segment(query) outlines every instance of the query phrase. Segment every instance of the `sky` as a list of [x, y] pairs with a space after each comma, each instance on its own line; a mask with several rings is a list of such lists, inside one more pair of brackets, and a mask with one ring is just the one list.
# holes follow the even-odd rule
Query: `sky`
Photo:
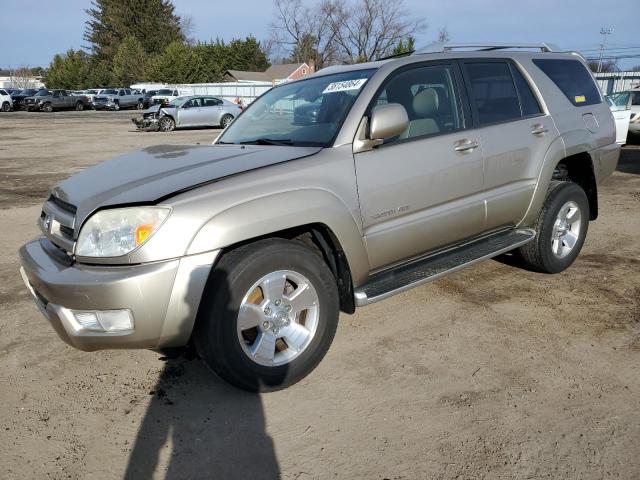
[[[638, 0], [535, 0], [464, 0], [448, 1], [404, 0], [410, 14], [424, 18], [428, 25], [426, 31], [417, 35], [417, 46], [425, 45], [435, 40], [439, 28], [446, 26], [453, 42], [491, 41], [498, 42], [548, 42], [556, 44], [566, 50], [581, 50], [589, 56], [597, 56], [597, 50], [601, 41], [600, 31], [601, 27], [612, 27], [613, 31], [607, 41], [615, 54], [637, 55], [636, 59], [621, 59], [618, 64], [623, 69], [640, 64], [640, 39], [637, 35], [638, 27]], [[25, 65], [47, 67], [55, 54], [74, 48], [86, 46], [83, 38], [86, 16], [84, 10], [90, 6], [90, 0], [0, 0], [1, 11], [0, 16], [0, 67]], [[207, 41], [219, 37], [224, 39], [241, 38], [251, 34], [260, 40], [268, 38], [270, 22], [273, 18], [274, 10], [272, 0], [173, 0], [177, 14], [191, 16], [195, 25], [193, 36], [196, 40]]]

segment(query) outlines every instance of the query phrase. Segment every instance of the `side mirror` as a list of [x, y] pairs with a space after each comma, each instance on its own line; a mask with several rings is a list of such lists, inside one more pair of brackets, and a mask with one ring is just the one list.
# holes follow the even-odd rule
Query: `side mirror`
[[353, 150], [354, 154], [368, 151], [383, 143], [384, 139], [399, 135], [406, 129], [409, 124], [408, 115], [405, 108], [400, 104], [393, 103], [375, 107], [372, 112], [370, 122], [368, 117], [363, 117], [358, 128], [353, 145]]
[[408, 113], [402, 104], [394, 103], [381, 105], [374, 108], [371, 115], [371, 122], [369, 132], [369, 138], [372, 140], [382, 140], [399, 135], [406, 129], [409, 124]]

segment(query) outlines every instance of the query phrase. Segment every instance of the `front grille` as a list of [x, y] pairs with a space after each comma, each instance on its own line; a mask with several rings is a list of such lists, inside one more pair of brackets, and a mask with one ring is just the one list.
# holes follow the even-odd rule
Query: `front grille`
[[48, 239], [58, 247], [63, 249], [67, 252], [72, 252], [75, 244], [74, 234], [75, 218], [77, 207], [56, 197], [52, 194], [43, 207], [39, 222], [40, 228]]

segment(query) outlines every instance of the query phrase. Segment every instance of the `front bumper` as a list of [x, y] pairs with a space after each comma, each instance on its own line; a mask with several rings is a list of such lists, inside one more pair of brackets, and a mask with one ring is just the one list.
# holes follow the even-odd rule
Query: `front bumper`
[[[24, 245], [20, 250], [21, 274], [38, 307], [63, 341], [76, 348], [86, 351], [119, 348], [156, 348], [181, 346], [187, 343], [191, 334], [202, 294], [212, 266], [219, 252], [215, 251], [159, 262], [135, 265], [111, 266], [75, 264], [69, 265], [61, 263], [48, 252], [52, 246], [44, 237]], [[123, 332], [99, 332], [85, 329], [75, 319], [71, 310], [96, 311], [130, 309], [134, 319], [134, 330]]]

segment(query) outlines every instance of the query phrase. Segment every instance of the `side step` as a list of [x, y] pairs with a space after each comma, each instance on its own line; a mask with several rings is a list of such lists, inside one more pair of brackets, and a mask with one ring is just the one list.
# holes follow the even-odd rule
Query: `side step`
[[495, 233], [444, 251], [438, 252], [433, 254], [372, 275], [367, 282], [354, 292], [356, 306], [362, 306], [379, 301], [409, 289], [437, 279], [445, 275], [499, 255], [526, 244], [534, 238], [536, 233], [531, 229], [513, 229]]

